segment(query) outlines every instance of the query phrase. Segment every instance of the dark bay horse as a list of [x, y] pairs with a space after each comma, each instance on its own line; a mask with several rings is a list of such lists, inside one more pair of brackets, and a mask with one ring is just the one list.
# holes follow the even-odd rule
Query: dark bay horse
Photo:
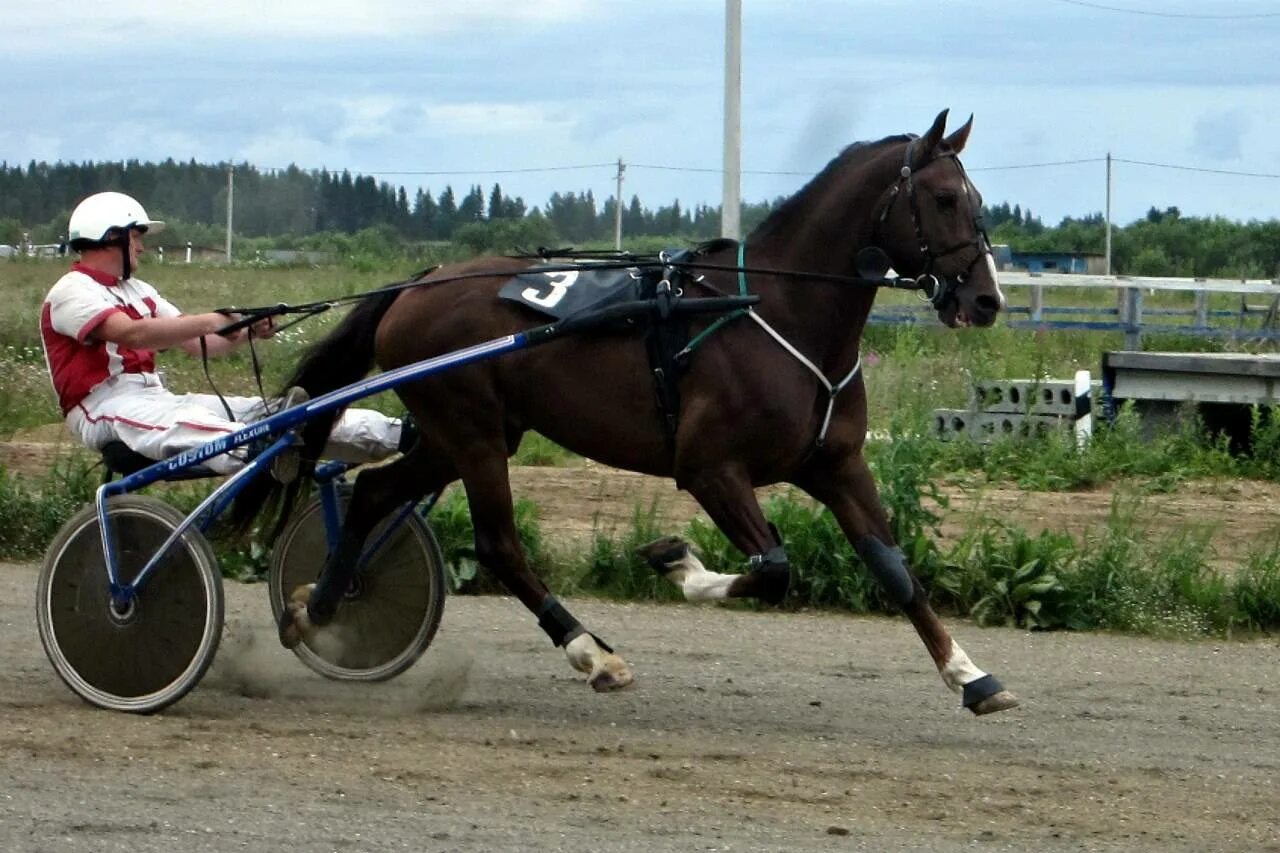
[[[478, 560], [515, 594], [596, 690], [621, 689], [632, 682], [631, 671], [603, 640], [586, 630], [531, 572], [517, 536], [506, 462], [529, 429], [578, 454], [617, 468], [674, 478], [750, 560], [740, 576], [710, 573], [679, 539], [663, 539], [645, 549], [649, 561], [694, 600], [750, 596], [777, 603], [785, 593], [789, 576], [786, 551], [756, 501], [755, 486], [792, 483], [828, 507], [857, 552], [915, 626], [944, 681], [978, 715], [1018, 704], [994, 677], [976, 667], [943, 626], [895, 542], [862, 451], [867, 431], [866, 398], [858, 345], [877, 290], [858, 278], [860, 251], [881, 248], [898, 274], [927, 281], [940, 319], [948, 326], [988, 326], [1004, 306], [981, 217], [981, 199], [959, 162], [973, 119], [948, 136], [945, 110], [923, 136], [903, 135], [850, 146], [739, 244], [721, 240], [703, 247], [699, 260], [711, 268], [703, 281], [711, 293], [738, 291], [738, 267], [746, 267], [745, 288], [761, 299], [752, 311], [705, 337], [679, 381], [679, 420], [669, 434], [657, 414], [650, 358], [638, 333], [615, 329], [587, 333], [443, 372], [397, 389], [421, 431], [415, 447], [397, 461], [362, 471], [357, 477], [342, 539], [313, 584], [298, 591], [282, 621], [281, 636], [287, 645], [324, 628], [340, 605], [367, 533], [393, 509], [462, 479], [469, 502]], [[368, 297], [303, 358], [291, 382], [316, 395], [353, 383], [376, 365], [387, 370], [529, 328], [542, 320], [533, 311], [497, 296], [504, 283], [535, 264], [527, 258], [482, 258], [433, 272], [429, 279], [469, 278]], [[303, 433], [308, 451], [321, 445], [330, 424], [316, 420]], [[691, 322], [694, 335], [712, 321], [702, 317]]]

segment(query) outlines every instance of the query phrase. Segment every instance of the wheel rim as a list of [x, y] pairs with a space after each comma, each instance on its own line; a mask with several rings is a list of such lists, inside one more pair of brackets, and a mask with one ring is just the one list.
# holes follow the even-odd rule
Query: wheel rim
[[[102, 555], [100, 531], [95, 514], [88, 512], [77, 518], [48, 557], [41, 587], [41, 635], [56, 670], [74, 691], [92, 703], [117, 710], [152, 711], [177, 700], [197, 682], [211, 662], [221, 630], [221, 589], [207, 544], [194, 531], [184, 535], [166, 555], [138, 594], [123, 607], [112, 602]], [[119, 576], [132, 578], [168, 538], [176, 524], [168, 515], [134, 497], [128, 506], [110, 509], [119, 547]]]

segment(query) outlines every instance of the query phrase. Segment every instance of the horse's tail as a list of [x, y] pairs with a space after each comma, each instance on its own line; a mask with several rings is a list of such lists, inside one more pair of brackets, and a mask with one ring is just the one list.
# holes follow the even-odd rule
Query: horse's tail
[[[398, 289], [371, 294], [358, 303], [332, 332], [306, 352], [285, 385], [285, 389], [300, 388], [313, 398], [354, 383], [365, 376], [373, 368], [375, 335], [379, 323], [399, 294]], [[276, 515], [269, 540], [279, 533], [301, 491], [305, 477], [298, 477], [286, 490], [270, 476], [257, 476], [237, 495], [231, 513], [233, 529], [246, 533], [267, 507], [271, 507], [268, 515]], [[319, 457], [340, 414], [337, 410], [310, 418], [301, 429], [302, 446], [300, 451], [307, 470]]]

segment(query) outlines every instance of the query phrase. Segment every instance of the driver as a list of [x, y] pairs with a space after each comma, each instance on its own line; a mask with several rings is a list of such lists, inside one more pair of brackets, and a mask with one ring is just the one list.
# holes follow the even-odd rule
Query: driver
[[[150, 219], [138, 200], [119, 192], [102, 192], [87, 197], [75, 207], [69, 222], [69, 244], [81, 258], [50, 290], [41, 309], [41, 335], [48, 369], [67, 427], [90, 449], [99, 450], [115, 439], [149, 459], [158, 460], [189, 450], [306, 399], [303, 389], [292, 389], [286, 400], [172, 393], [155, 372], [155, 352], [176, 347], [199, 357], [203, 346], [209, 355], [221, 355], [234, 350], [253, 337], [268, 337], [274, 332], [269, 318], [224, 338], [215, 332], [238, 318], [218, 313], [184, 314], [150, 285], [132, 276], [144, 251], [144, 234], [162, 231], [164, 223]], [[332, 432], [325, 457], [357, 462], [379, 460], [396, 453], [401, 433], [401, 422], [371, 410], [347, 409]], [[217, 473], [228, 473], [244, 466], [243, 455], [235, 451], [210, 458], [204, 464]]]

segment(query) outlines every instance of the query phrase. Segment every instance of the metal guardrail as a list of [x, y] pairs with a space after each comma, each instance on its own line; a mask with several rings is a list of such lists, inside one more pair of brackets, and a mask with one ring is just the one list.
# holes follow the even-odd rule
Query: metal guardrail
[[1049, 273], [1031, 273], [1016, 271], [1009, 271], [998, 274], [1001, 287], [1063, 287], [1119, 289], [1136, 288], [1149, 291], [1167, 291], [1260, 294], [1280, 296], [1280, 279], [1243, 279], [1156, 277]]
[[[1260, 340], [1280, 340], [1280, 326], [1272, 325], [1280, 315], [1280, 281], [1255, 279], [1211, 279], [1002, 272], [1000, 276], [1001, 288], [1029, 288], [1028, 306], [1010, 306], [1005, 310], [1011, 317], [1002, 323], [1013, 328], [1104, 331], [1124, 332], [1126, 350], [1140, 350], [1143, 333], [1183, 334], [1206, 337]], [[1051, 287], [1109, 289], [1117, 292], [1117, 307], [1044, 305], [1044, 289]], [[936, 322], [934, 312], [927, 305], [899, 306], [873, 311], [868, 322], [880, 324], [912, 324]], [[1264, 295], [1273, 298], [1270, 309], [1251, 311], [1244, 303], [1239, 311], [1210, 310], [1209, 297], [1216, 294]], [[1190, 292], [1196, 295], [1195, 307], [1190, 309], [1164, 308], [1145, 309], [1143, 295], [1157, 292]], [[1147, 322], [1146, 316], [1189, 319], [1189, 323]], [[1248, 327], [1245, 322], [1247, 315], [1264, 314], [1262, 327]], [[1054, 319], [1055, 316], [1089, 316], [1103, 318], [1090, 320]], [[1214, 319], [1236, 319], [1236, 326], [1211, 324]]]

